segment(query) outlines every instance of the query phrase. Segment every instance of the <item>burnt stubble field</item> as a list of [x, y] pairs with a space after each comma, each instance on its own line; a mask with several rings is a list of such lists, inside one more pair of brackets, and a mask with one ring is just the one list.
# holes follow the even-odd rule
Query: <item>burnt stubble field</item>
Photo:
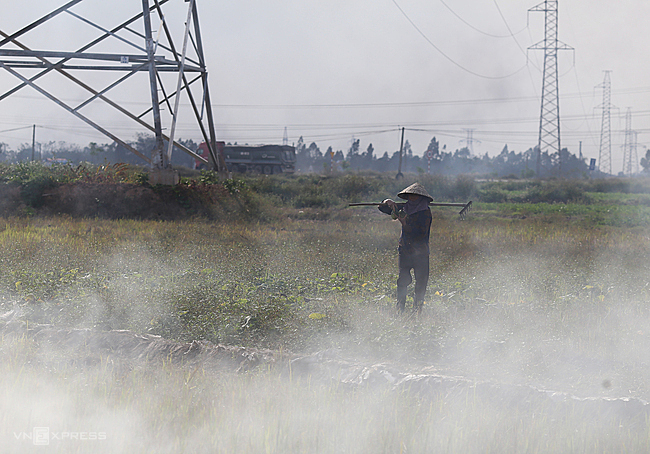
[[0, 220], [0, 333], [0, 410], [2, 447], [5, 452], [229, 452], [648, 452], [649, 438], [650, 363], [648, 359], [650, 235], [639, 215], [627, 226], [620, 211], [598, 224], [587, 218], [602, 212], [584, 205], [480, 204], [464, 222], [451, 209], [436, 209], [431, 234], [431, 275], [423, 313], [397, 316], [394, 310], [398, 224], [371, 208], [282, 208], [274, 218], [263, 222], [194, 219], [173, 221], [119, 220], [62, 216], [7, 217]]

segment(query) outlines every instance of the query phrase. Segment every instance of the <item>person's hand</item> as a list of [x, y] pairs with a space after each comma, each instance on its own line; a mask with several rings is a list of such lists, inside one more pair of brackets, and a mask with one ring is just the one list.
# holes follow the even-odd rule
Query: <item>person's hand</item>
[[396, 204], [396, 202], [391, 199], [386, 199], [381, 203], [387, 205], [393, 210], [395, 210]]
[[396, 218], [404, 227], [406, 224], [406, 220], [407, 218], [406, 213], [404, 210], [400, 209], [393, 212], [396, 214]]

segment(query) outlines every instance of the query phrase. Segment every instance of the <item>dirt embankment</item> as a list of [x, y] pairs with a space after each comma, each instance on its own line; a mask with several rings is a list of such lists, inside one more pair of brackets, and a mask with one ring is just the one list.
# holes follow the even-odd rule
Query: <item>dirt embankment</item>
[[228, 192], [217, 187], [180, 185], [176, 186], [158, 186], [154, 187], [133, 184], [111, 183], [96, 184], [86, 183], [62, 184], [33, 193], [32, 190], [12, 185], [0, 185], [0, 216], [41, 215], [45, 216], [58, 215], [66, 215], [74, 217], [91, 217], [111, 219], [173, 220], [194, 217], [202, 217], [210, 219], [217, 219], [236, 209], [237, 201], [233, 201]]

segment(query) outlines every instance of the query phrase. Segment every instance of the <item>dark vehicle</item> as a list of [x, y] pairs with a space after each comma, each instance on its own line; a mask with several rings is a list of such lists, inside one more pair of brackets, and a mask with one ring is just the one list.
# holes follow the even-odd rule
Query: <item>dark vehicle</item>
[[[223, 153], [228, 171], [242, 173], [271, 174], [294, 173], [296, 160], [295, 147], [284, 145], [267, 145], [249, 146], [227, 145], [223, 142], [217, 142], [217, 150]], [[197, 154], [207, 158], [208, 155], [208, 147], [203, 141], [198, 147]], [[200, 169], [204, 169], [208, 168], [206, 164], [196, 159], [195, 164], [195, 168]]]

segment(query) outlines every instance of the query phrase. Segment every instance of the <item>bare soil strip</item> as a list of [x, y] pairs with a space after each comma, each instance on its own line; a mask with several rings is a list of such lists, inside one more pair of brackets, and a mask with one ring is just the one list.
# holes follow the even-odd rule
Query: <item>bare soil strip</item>
[[542, 412], [546, 415], [564, 415], [569, 414], [593, 421], [623, 420], [643, 425], [650, 415], [650, 405], [641, 399], [628, 397], [592, 397], [582, 398], [560, 391], [540, 389], [531, 386], [478, 381], [465, 377], [440, 374], [430, 368], [407, 372], [389, 364], [365, 364], [344, 359], [337, 350], [325, 350], [309, 355], [296, 355], [288, 352], [215, 344], [206, 341], [176, 342], [155, 335], [139, 334], [126, 330], [101, 331], [88, 329], [58, 329], [50, 325], [27, 326], [24, 322], [6, 322], [0, 329], [1, 338], [26, 338], [32, 341], [40, 353], [38, 357], [42, 365], [63, 360], [85, 367], [100, 364], [103, 358], [133, 366], [137, 364], [156, 367], [164, 360], [195, 371], [199, 369], [239, 373], [254, 372], [257, 368], [273, 369], [286, 376], [307, 378], [353, 390], [360, 387], [404, 393], [423, 399], [465, 399], [469, 396], [499, 408], [520, 412]]

